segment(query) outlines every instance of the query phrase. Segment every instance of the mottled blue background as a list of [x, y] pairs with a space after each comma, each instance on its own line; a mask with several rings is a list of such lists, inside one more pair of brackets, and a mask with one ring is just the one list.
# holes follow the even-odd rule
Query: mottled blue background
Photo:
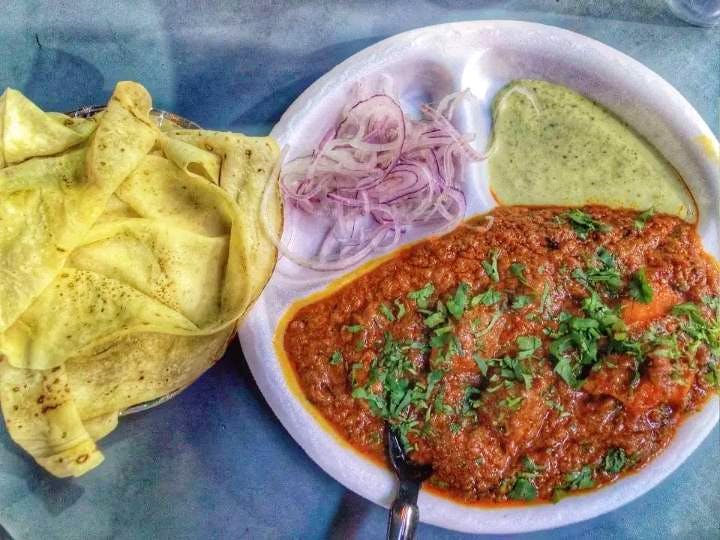
[[[149, 87], [158, 107], [175, 111], [207, 127], [265, 134], [288, 106], [310, 83], [342, 60], [374, 42], [404, 30], [447, 21], [496, 18], [535, 21], [564, 27], [594, 37], [640, 60], [679, 89], [718, 134], [720, 98], [720, 30], [691, 28], [669, 14], [663, 2], [479, 1], [421, 0], [417, 1], [217, 2], [140, 1], [130, 2], [0, 2], [0, 87], [17, 87], [46, 109], [64, 110], [104, 102], [118, 79], [134, 79]], [[386, 511], [348, 492], [311, 462], [280, 425], [260, 395], [244, 363], [239, 345], [233, 345], [224, 359], [187, 392], [156, 410], [129, 418], [102, 444], [107, 458], [103, 467], [76, 481], [60, 481], [47, 476], [13, 446], [0, 426], [0, 523], [15, 539], [162, 538], [382, 538]], [[588, 522], [522, 538], [720, 538], [720, 436], [717, 426], [701, 448], [672, 476], [647, 495], [621, 509]], [[421, 524], [420, 538], [462, 538], [468, 537]]]

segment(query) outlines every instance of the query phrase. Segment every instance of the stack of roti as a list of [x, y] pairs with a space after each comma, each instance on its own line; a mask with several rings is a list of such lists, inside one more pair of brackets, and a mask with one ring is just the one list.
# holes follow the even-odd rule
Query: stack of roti
[[263, 213], [276, 234], [281, 226], [281, 208], [274, 171], [279, 155], [276, 144], [269, 138], [252, 138], [237, 134], [160, 126], [151, 115], [151, 97], [139, 83], [120, 82], [103, 113], [85, 119], [44, 112], [18, 92], [8, 88], [0, 99], [0, 403], [9, 435], [43, 467], [58, 477], [78, 476], [97, 466], [104, 458], [95, 443], [117, 426], [119, 411], [188, 385], [222, 355], [237, 323], [264, 286], [274, 267], [277, 254], [260, 225], [261, 200], [266, 188], [272, 191]]

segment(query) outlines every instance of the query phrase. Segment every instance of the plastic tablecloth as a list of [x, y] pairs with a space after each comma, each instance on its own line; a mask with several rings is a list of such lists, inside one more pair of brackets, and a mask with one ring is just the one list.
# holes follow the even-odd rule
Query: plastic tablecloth
[[[209, 1], [183, 2], [140, 0], [125, 2], [80, 1], [3, 2], [0, 8], [0, 89], [12, 85], [49, 110], [70, 110], [83, 105], [104, 103], [118, 79], [138, 80], [148, 87], [158, 107], [176, 112], [209, 128], [266, 134], [287, 107], [309, 84], [345, 58], [377, 41], [401, 31], [442, 22], [478, 19], [517, 19], [556, 25], [591, 36], [640, 60], [679, 89], [718, 134], [720, 100], [720, 29], [694, 28], [673, 17], [662, 2], [624, 1], [462, 1], [436, 0], [394, 1]], [[29, 539], [381, 538], [385, 535], [386, 511], [350, 493], [316, 466], [282, 428], [258, 391], [235, 342], [222, 360], [187, 391], [159, 408], [121, 420], [120, 427], [102, 442], [107, 461], [92, 473], [75, 480], [56, 480], [43, 472], [12, 443], [0, 426], [0, 538]], [[717, 427], [690, 459], [658, 487], [627, 506], [595, 519], [559, 529], [521, 536], [525, 538], [720, 538], [720, 433]], [[419, 538], [468, 538], [460, 534], [421, 524]]]

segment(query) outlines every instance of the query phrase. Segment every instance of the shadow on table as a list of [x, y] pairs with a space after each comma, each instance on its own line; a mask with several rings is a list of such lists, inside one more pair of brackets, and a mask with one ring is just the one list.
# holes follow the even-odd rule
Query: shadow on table
[[[23, 93], [32, 100], [43, 105], [46, 110], [67, 111], [85, 105], [98, 105], [96, 96], [102, 92], [104, 78], [96, 66], [76, 56], [59, 49], [44, 47], [39, 45], [35, 50], [29, 77], [22, 89]], [[72, 96], [72, 102], [67, 102], [67, 96]]]
[[[266, 134], [295, 99], [318, 78], [347, 57], [386, 37], [382, 35], [347, 41], [304, 53], [301, 49], [281, 49], [270, 46], [258, 47], [257, 41], [237, 41], [234, 37], [197, 45], [181, 34], [170, 32], [171, 55], [183, 63], [183, 70], [177, 73], [175, 111], [203, 119], [203, 126], [213, 129], [229, 129], [252, 135]], [[221, 28], [218, 32], [221, 36], [226, 29]]]
[[327, 540], [347, 540], [357, 538], [365, 517], [369, 513], [373, 506], [373, 504], [352, 492], [348, 491], [343, 496], [337, 509], [334, 517], [331, 523]]
[[0, 540], [13, 540], [9, 533], [0, 525]]
[[[0, 442], [6, 451], [12, 454], [22, 461], [22, 466], [16, 471], [11, 469], [6, 472], [26, 482], [28, 492], [41, 501], [49, 514], [56, 516], [75, 504], [84, 492], [84, 488], [79, 485], [72, 479], [62, 479], [56, 478], [38, 466], [32, 458], [11, 441], [6, 432], [0, 435]], [[7, 534], [0, 526], [0, 540], [4, 540], [3, 533]]]

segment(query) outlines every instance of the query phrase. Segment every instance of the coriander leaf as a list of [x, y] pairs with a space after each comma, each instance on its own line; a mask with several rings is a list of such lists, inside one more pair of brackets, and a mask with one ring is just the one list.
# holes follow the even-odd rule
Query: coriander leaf
[[564, 409], [562, 404], [553, 400], [546, 400], [545, 403], [551, 408], [558, 412], [560, 418], [564, 418], [572, 415]]
[[329, 362], [332, 365], [338, 365], [342, 363], [343, 361], [343, 357], [341, 352], [336, 350], [337, 351], [334, 351], [330, 357]]
[[357, 371], [363, 368], [363, 364], [361, 363], [353, 363], [351, 367], [350, 374], [350, 380], [352, 387], [353, 387], [357, 386], [356, 375], [356, 371]]
[[552, 499], [551, 499], [553, 503], [557, 503], [561, 500], [567, 496], [567, 491], [562, 489], [558, 487], [557, 487], [553, 489], [552, 495]]
[[491, 287], [486, 290], [486, 291], [475, 296], [471, 300], [470, 305], [474, 307], [481, 304], [487, 306], [492, 305], [500, 301], [501, 297], [500, 293], [496, 291]]
[[398, 309], [396, 317], [398, 321], [399, 320], [406, 314], [406, 308], [404, 304], [398, 299], [395, 299], [394, 302], [395, 305]]
[[498, 249], [493, 249], [490, 254], [490, 259], [485, 260], [481, 263], [486, 273], [490, 279], [494, 282], [499, 282], [499, 274], [497, 264], [499, 253]]
[[541, 311], [544, 313], [548, 311], [550, 307], [550, 303], [551, 297], [550, 292], [550, 285], [547, 281], [544, 284], [540, 302], [541, 307]]
[[497, 322], [502, 316], [502, 313], [499, 311], [495, 311], [492, 316], [488, 324], [484, 329], [480, 330], [474, 332], [474, 337], [478, 338], [483, 336], [490, 332]]
[[522, 458], [523, 470], [526, 473], [537, 473], [544, 468], [539, 466], [527, 455]]
[[424, 319], [424, 323], [428, 328], [433, 328], [445, 321], [445, 315], [439, 312], [435, 312], [430, 315]]
[[521, 309], [533, 303], [533, 297], [526, 295], [516, 295], [513, 299], [511, 306], [512, 309]]
[[478, 418], [474, 410], [480, 407], [482, 403], [480, 399], [475, 399], [482, 394], [480, 389], [469, 386], [465, 388], [460, 413], [464, 417]]
[[623, 283], [620, 272], [616, 269], [605, 269], [587, 268], [584, 270], [577, 268], [572, 271], [572, 277], [581, 283], [587, 286], [592, 286], [598, 284], [604, 284], [610, 292], [616, 292], [621, 288]]
[[448, 415], [453, 414], [454, 411], [452, 407], [444, 403], [444, 392], [439, 392], [436, 396], [434, 401], [433, 408], [434, 412], [441, 414]]
[[452, 332], [454, 328], [452, 325], [447, 325], [442, 327], [438, 327], [434, 329], [434, 335], [439, 336], [441, 336]]
[[445, 373], [441, 370], [432, 370], [428, 375], [427, 379], [426, 398], [429, 398], [430, 394], [431, 394], [434, 387], [442, 378]]
[[582, 382], [578, 380], [569, 357], [565, 356], [556, 363], [554, 370], [567, 384], [573, 388], [578, 388], [581, 386]]
[[578, 237], [583, 240], [587, 239], [589, 233], [596, 231], [601, 232], [607, 232], [611, 229], [609, 226], [595, 219], [590, 215], [579, 209], [573, 209], [561, 215], [570, 223], [570, 224]]
[[578, 490], [590, 488], [594, 486], [593, 471], [590, 466], [586, 465], [580, 470], [571, 472], [566, 475], [563, 483], [561, 484], [560, 489], [569, 490]]
[[381, 396], [361, 387], [353, 390], [351, 396], [356, 399], [362, 399], [366, 401], [372, 413], [377, 416], [384, 417], [388, 416], [387, 409], [387, 405], [385, 399]]
[[510, 270], [513, 275], [517, 278], [520, 283], [527, 286], [528, 284], [527, 278], [526, 278], [524, 273], [525, 271], [525, 265], [521, 263], [517, 262], [513, 262], [510, 266]]
[[449, 427], [452, 433], [455, 434], [459, 433], [460, 432], [462, 428], [461, 424], [457, 423], [451, 423]]
[[489, 365], [487, 360], [481, 357], [476, 353], [474, 354], [473, 355], [473, 359], [477, 365], [483, 376], [487, 376]]
[[643, 230], [648, 220], [653, 216], [655, 212], [652, 206], [641, 213], [635, 218], [634, 222], [634, 226], [636, 230]]
[[623, 284], [622, 278], [615, 259], [614, 255], [606, 249], [601, 247], [596, 253], [596, 258], [600, 265], [599, 267], [590, 266], [584, 269], [577, 268], [572, 271], [572, 277], [590, 289], [597, 284], [602, 284], [607, 288], [609, 292], [615, 293], [620, 290]]
[[601, 264], [603, 268], [617, 268], [617, 261], [615, 255], [611, 252], [602, 246], [597, 249], [595, 256]]
[[612, 448], [607, 452], [602, 461], [603, 468], [607, 473], [616, 474], [622, 471], [626, 467], [628, 460], [627, 456], [623, 448]]
[[720, 393], [720, 364], [716, 361], [707, 363], [706, 370], [705, 378], [709, 385]]
[[642, 303], [649, 304], [653, 298], [653, 291], [650, 284], [646, 278], [645, 269], [641, 268], [632, 275], [629, 287], [630, 296]]
[[523, 360], [532, 356], [536, 348], [534, 344], [526, 348], [519, 351], [516, 357], [505, 356], [500, 361], [500, 375], [504, 378], [506, 383], [512, 384], [513, 381], [522, 382], [528, 390], [532, 387], [533, 373]]
[[521, 476], [516, 479], [516, 480], [511, 490], [508, 494], [508, 498], [515, 500], [524, 500], [529, 501], [535, 499], [538, 493], [536, 488], [528, 478]]
[[428, 308], [429, 300], [435, 290], [433, 283], [427, 283], [423, 288], [415, 291], [413, 291], [407, 294], [407, 298], [415, 301], [417, 306], [422, 309]]
[[452, 298], [446, 302], [446, 306], [449, 312], [457, 319], [461, 318], [469, 302], [467, 294], [470, 288], [469, 283], [461, 282], [458, 286]]
[[357, 333], [363, 330], [364, 329], [363, 325], [359, 324], [354, 324], [356, 325], [346, 325], [342, 328], [346, 331], [350, 333]]
[[518, 357], [520, 359], [526, 358], [530, 356], [539, 348], [541, 344], [541, 340], [536, 336], [519, 336], [516, 340], [517, 345], [520, 350]]
[[525, 396], [510, 396], [498, 402], [500, 406], [505, 407], [511, 410], [518, 410], [520, 407]]
[[548, 334], [555, 339], [549, 345], [550, 356], [556, 361], [555, 372], [572, 387], [579, 388], [583, 382], [580, 377], [585, 369], [598, 363], [606, 354], [625, 353], [635, 357], [637, 364], [644, 360], [644, 352], [639, 343], [628, 339], [626, 326], [615, 310], [611, 309], [603, 303], [598, 293], [591, 289], [591, 295], [582, 300], [582, 308], [586, 316], [575, 316], [565, 312], [561, 313], [558, 322], [558, 329]]
[[388, 321], [392, 322], [396, 319], [392, 312], [390, 308], [384, 303], [383, 303], [379, 305], [379, 310], [381, 313]]

